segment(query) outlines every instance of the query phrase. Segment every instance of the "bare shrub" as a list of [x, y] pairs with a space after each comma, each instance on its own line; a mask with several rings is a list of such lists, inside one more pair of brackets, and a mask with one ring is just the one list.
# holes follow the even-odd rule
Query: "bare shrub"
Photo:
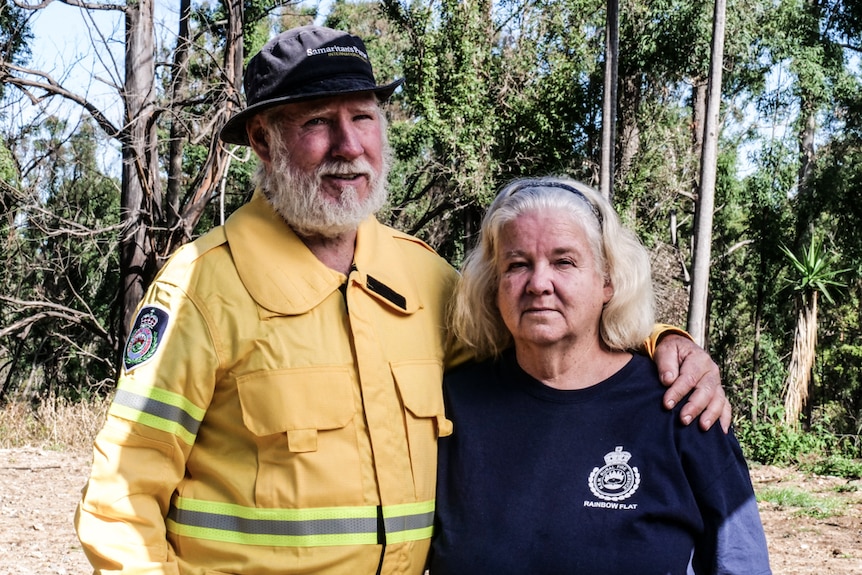
[[89, 449], [96, 434], [103, 424], [106, 412], [110, 404], [110, 398], [98, 398], [85, 401], [73, 402], [60, 398], [48, 397], [34, 406], [26, 402], [14, 401], [7, 404], [0, 409], [0, 448], [9, 448], [29, 446], [52, 449], [67, 450], [76, 450]]

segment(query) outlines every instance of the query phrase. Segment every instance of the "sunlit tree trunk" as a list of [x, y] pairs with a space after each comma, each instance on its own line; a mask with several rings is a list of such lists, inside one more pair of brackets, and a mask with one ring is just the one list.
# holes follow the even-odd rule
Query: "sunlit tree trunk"
[[708, 79], [703, 77], [697, 77], [693, 79], [692, 96], [692, 153], [697, 160], [696, 171], [693, 177], [692, 185], [696, 197], [700, 178], [700, 158], [702, 154], [705, 131], [706, 117], [706, 110], [708, 99]]
[[135, 309], [150, 281], [153, 265], [153, 251], [150, 239], [150, 227], [161, 211], [161, 192], [159, 186], [154, 117], [155, 109], [155, 69], [154, 0], [135, 0], [127, 5], [125, 13], [126, 40], [125, 55], [125, 79], [123, 92], [125, 106], [124, 125], [121, 136], [123, 165], [121, 202], [122, 218], [126, 225], [121, 242], [120, 270], [122, 285], [122, 299], [119, 341], [124, 342], [128, 333]]
[[605, 60], [602, 123], [602, 144], [600, 178], [600, 191], [605, 198], [612, 202], [613, 194], [614, 166], [617, 105], [618, 62], [619, 56], [619, 0], [607, 0]]
[[706, 325], [708, 313], [708, 289], [711, 260], [712, 228], [717, 167], [717, 155], [720, 124], [719, 120], [726, 6], [724, 0], [715, 0], [713, 23], [712, 49], [710, 63], [709, 96], [705, 121], [703, 152], [701, 158], [701, 167], [699, 191], [696, 209], [695, 239], [692, 270], [692, 284], [687, 328], [694, 340], [702, 346], [706, 346]]

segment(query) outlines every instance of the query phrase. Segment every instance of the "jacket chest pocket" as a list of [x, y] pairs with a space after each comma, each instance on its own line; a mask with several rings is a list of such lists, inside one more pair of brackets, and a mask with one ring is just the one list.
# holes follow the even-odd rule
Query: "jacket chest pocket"
[[349, 370], [340, 368], [316, 368], [277, 371], [246, 375], [238, 378], [237, 383], [244, 423], [251, 432], [258, 436], [286, 433], [291, 451], [303, 452], [316, 450], [317, 432], [341, 429], [351, 422], [355, 412], [352, 386]]
[[404, 417], [417, 496], [421, 499], [433, 499], [435, 493], [437, 456], [437, 439], [452, 434], [452, 423], [445, 417], [442, 390], [442, 364], [435, 360], [419, 360], [417, 361], [393, 362], [391, 368], [405, 411]]
[[357, 414], [353, 382], [349, 369], [337, 367], [321, 368], [317, 367], [263, 372], [242, 376], [236, 380], [244, 426], [256, 437], [258, 468], [255, 492], [259, 504], [300, 507], [338, 504], [338, 499], [355, 497], [360, 481], [361, 470], [355, 418]]

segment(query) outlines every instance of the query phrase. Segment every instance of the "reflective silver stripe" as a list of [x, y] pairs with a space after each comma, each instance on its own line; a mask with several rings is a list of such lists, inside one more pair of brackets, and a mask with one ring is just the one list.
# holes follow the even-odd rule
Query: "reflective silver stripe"
[[418, 529], [424, 529], [433, 525], [434, 511], [431, 512], [418, 514], [393, 517], [387, 517], [384, 519], [385, 527], [387, 533], [394, 533], [402, 531], [408, 531]]
[[[166, 523], [169, 532], [177, 536], [244, 545], [259, 545], [283, 547], [299, 547], [353, 545], [378, 545], [382, 543], [397, 543], [430, 539], [433, 529], [434, 501], [429, 501], [381, 507], [369, 506], [292, 509], [276, 509], [256, 508], [221, 502], [214, 502], [177, 497], [172, 503]], [[381, 515], [386, 517], [381, 523]]]
[[166, 420], [173, 422], [181, 426], [193, 436], [196, 436], [201, 423], [183, 409], [157, 400], [127, 391], [122, 389], [118, 389], [114, 398], [114, 403], [147, 414]]
[[302, 520], [254, 519], [204, 512], [178, 509], [172, 506], [168, 518], [181, 525], [241, 533], [251, 535], [305, 536], [324, 535], [367, 534], [377, 534], [377, 518], [358, 518]]

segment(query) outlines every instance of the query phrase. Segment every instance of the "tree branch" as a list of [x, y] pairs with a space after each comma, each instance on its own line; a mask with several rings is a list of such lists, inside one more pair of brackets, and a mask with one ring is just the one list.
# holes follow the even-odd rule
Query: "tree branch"
[[[104, 10], [123, 11], [127, 8], [123, 5], [82, 2], [75, 0], [58, 0], [63, 4], [88, 10]], [[46, 8], [56, 0], [44, 0], [38, 4], [28, 4], [19, 0], [13, 0], [14, 5], [25, 10], [41, 10]]]
[[[117, 128], [95, 105], [85, 98], [68, 90], [46, 73], [41, 71], [25, 68], [9, 62], [0, 63], [0, 81], [18, 87], [31, 101], [34, 105], [40, 103], [48, 97], [59, 96], [75, 103], [87, 110], [97, 123], [110, 137], [122, 140], [123, 136], [121, 129]], [[12, 75], [9, 70], [24, 74], [32, 75], [42, 79], [40, 81]], [[43, 89], [47, 95], [39, 96], [35, 95], [29, 88]]]
[[8, 336], [20, 331], [25, 330], [42, 319], [53, 318], [64, 319], [80, 325], [87, 325], [101, 336], [107, 338], [108, 334], [95, 320], [92, 315], [55, 303], [47, 301], [28, 301], [0, 295], [0, 300], [19, 307], [23, 310], [34, 309], [41, 309], [41, 310], [1, 329], [0, 330], [0, 338]]

